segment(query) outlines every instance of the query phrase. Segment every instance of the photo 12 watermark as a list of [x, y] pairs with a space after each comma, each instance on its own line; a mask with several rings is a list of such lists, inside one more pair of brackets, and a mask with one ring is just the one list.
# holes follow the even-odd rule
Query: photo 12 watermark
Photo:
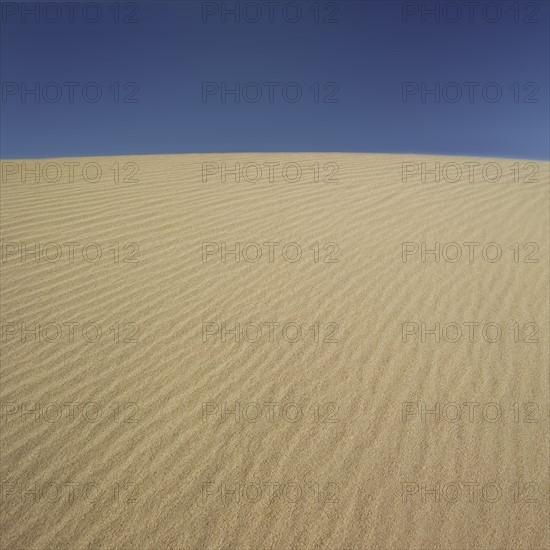
[[94, 424], [101, 422], [128, 423], [139, 423], [139, 405], [134, 402], [123, 402], [105, 403], [90, 401], [52, 402], [8, 402], [1, 403], [0, 414], [2, 422], [41, 423], [47, 424], [84, 422]]
[[512, 22], [517, 23], [534, 24], [542, 22], [539, 16], [540, 6], [537, 2], [526, 0], [522, 1], [508, 0], [493, 1], [489, 0], [477, 1], [447, 1], [421, 0], [419, 1], [402, 1], [401, 6], [401, 14], [402, 22], [406, 24], [449, 24], [466, 23], [471, 24], [482, 23], [491, 24]]
[[94, 104], [98, 103], [133, 104], [139, 103], [140, 99], [139, 95], [140, 87], [137, 82], [114, 82], [102, 83], [95, 81], [80, 82], [76, 81], [50, 81], [46, 82], [32, 81], [1, 81], [1, 100], [4, 105], [8, 103], [35, 104], [43, 103], [50, 104], [66, 103], [71, 104]]
[[42, 322], [1, 322], [1, 343], [16, 342], [41, 344], [64, 343], [71, 343], [78, 342], [90, 344], [96, 344], [100, 342], [109, 342], [119, 344], [135, 344], [139, 342], [140, 327], [134, 322], [113, 323], [108, 326], [103, 326], [99, 323], [89, 320], [84, 322], [70, 320]]
[[296, 322], [277, 322], [273, 321], [251, 322], [218, 322], [210, 321], [202, 323], [202, 343], [208, 343], [214, 341], [218, 341], [222, 343], [270, 343], [285, 342], [293, 344], [300, 342], [320, 344], [334, 344], [340, 342], [340, 327], [337, 323], [331, 322], [324, 323], [316, 322], [309, 326], [303, 326]]
[[201, 102], [206, 103], [237, 104], [241, 103], [255, 104], [259, 103], [268, 104], [282, 103], [293, 104], [301, 103], [326, 104], [336, 104], [340, 102], [340, 85], [336, 82], [314, 82], [310, 83], [267, 81], [261, 82], [254, 81], [242, 82], [237, 81], [231, 82], [222, 81], [218, 82], [202, 82]]
[[103, 480], [87, 479], [88, 480], [38, 481], [34, 480], [8, 481], [0, 482], [0, 493], [3, 506], [10, 507], [25, 505], [30, 506], [42, 502], [53, 504], [59, 503], [70, 504], [79, 504], [85, 502], [104, 505], [113, 504], [123, 504], [134, 505], [140, 502], [140, 487], [138, 483], [127, 480], [115, 481], [107, 483]]
[[300, 502], [306, 502], [324, 504], [331, 504], [338, 503], [341, 499], [341, 489], [338, 483], [332, 481], [303, 483], [291, 480], [273, 481], [274, 480], [247, 482], [228, 481], [220, 482], [206, 481], [202, 483], [202, 497], [204, 502], [216, 502], [229, 505], [265, 503], [272, 504], [276, 503], [293, 504]]
[[120, 243], [116, 242], [105, 244], [95, 242], [83, 243], [76, 241], [56, 242], [52, 241], [44, 242], [1, 242], [1, 264], [10, 263], [30, 264], [35, 263], [71, 263], [84, 262], [92, 264], [102, 263], [129, 264], [139, 264], [139, 246], [136, 242]]
[[230, 163], [226, 162], [202, 162], [202, 183], [260, 183], [264, 184], [283, 183], [293, 184], [298, 183], [339, 183], [338, 174], [340, 168], [338, 163], [331, 162], [322, 163], [316, 162], [310, 164], [293, 162], [282, 163], [273, 161], [260, 163], [256, 162], [241, 163], [237, 162]]
[[282, 0], [283, 1], [245, 1], [221, 0], [217, 1], [201, 1], [201, 20], [203, 24], [254, 24], [259, 23], [280, 24], [284, 23], [293, 25], [303, 23], [328, 24], [332, 25], [340, 23], [340, 14], [343, 7], [342, 3], [338, 1], [299, 0], [299, 2]]
[[469, 81], [465, 82], [445, 81], [405, 81], [401, 85], [402, 103], [427, 103], [434, 104], [445, 103], [450, 104], [467, 103], [471, 104], [478, 103], [494, 104], [502, 101], [518, 104], [536, 104], [540, 102], [540, 85], [535, 82], [528, 82], [522, 83], [518, 82], [508, 83]]
[[511, 322], [507, 324], [503, 324], [496, 322], [479, 322], [475, 321], [443, 322], [436, 321], [428, 322], [406, 321], [402, 322], [401, 339], [403, 343], [417, 342], [426, 343], [452, 343], [465, 342], [469, 343], [482, 342], [493, 344], [500, 342], [506, 342], [526, 344], [539, 344], [539, 325], [534, 322]]
[[476, 242], [423, 242], [404, 242], [400, 245], [402, 249], [401, 258], [402, 263], [465, 263], [472, 264], [476, 262], [493, 264], [501, 262], [538, 264], [540, 260], [539, 256], [540, 246], [535, 242], [522, 243], [516, 242], [510, 245], [493, 242], [486, 243]]
[[262, 243], [256, 242], [236, 242], [229, 243], [223, 242], [202, 242], [202, 263], [212, 263], [233, 264], [241, 262], [255, 264], [260, 262], [267, 263], [284, 263], [294, 264], [301, 261], [308, 263], [339, 263], [338, 253], [340, 249], [339, 245], [334, 242], [322, 243], [316, 242], [308, 246], [295, 242], [267, 241]]
[[25, 184], [81, 183], [85, 184], [104, 183], [139, 183], [139, 164], [132, 161], [120, 163], [116, 162], [109, 163], [93, 161], [66, 160], [61, 162], [50, 160], [46, 161], [21, 162], [11, 161], [0, 162], [2, 183], [11, 182]]
[[538, 424], [540, 420], [540, 412], [539, 405], [535, 402], [516, 402], [506, 404], [492, 401], [484, 402], [470, 401], [447, 401], [443, 402], [437, 401], [428, 403], [424, 401], [409, 401], [401, 403], [401, 419], [403, 423], [416, 424], [416, 423], [429, 424], [451, 423], [476, 424], [482, 423], [493, 424], [511, 423], [520, 424]]
[[297, 402], [283, 402], [271, 401], [267, 402], [249, 401], [221, 402], [217, 401], [202, 402], [201, 417], [203, 423], [217, 424], [224, 423], [263, 423], [274, 424], [284, 422], [294, 424], [298, 423], [319, 424], [333, 424], [339, 422], [339, 406], [336, 402], [321, 403], [317, 402], [307, 406]]
[[401, 499], [403, 503], [426, 504], [432, 505], [437, 504], [444, 505], [461, 502], [466, 504], [485, 505], [498, 503], [515, 504], [541, 504], [544, 500], [544, 484], [533, 482], [517, 482], [506, 484], [496, 481], [469, 480], [465, 481], [452, 480], [446, 481], [438, 480], [428, 482], [424, 481], [407, 481], [401, 483]]
[[140, 10], [140, 3], [128, 1], [112, 2], [86, 2], [66, 1], [60, 2], [40, 1], [30, 2], [26, 1], [18, 2], [9, 1], [0, 3], [2, 23], [37, 24], [44, 24], [48, 25], [84, 23], [93, 24], [109, 22], [116, 24], [136, 24], [140, 22], [139, 14]]
[[524, 162], [505, 163], [492, 161], [481, 162], [477, 161], [470, 161], [458, 162], [452, 161], [442, 163], [438, 161], [424, 162], [402, 162], [402, 182], [406, 183], [410, 181], [425, 183], [492, 183], [508, 182], [517, 183], [536, 183], [540, 181], [538, 176], [541, 167], [538, 163], [530, 161]]

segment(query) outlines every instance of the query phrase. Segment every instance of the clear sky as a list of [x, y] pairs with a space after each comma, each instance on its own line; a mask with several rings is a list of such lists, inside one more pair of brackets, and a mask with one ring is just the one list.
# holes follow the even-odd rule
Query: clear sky
[[275, 1], [213, 1], [175, 0], [163, 2], [44, 2], [2, 2], [1, 45], [1, 155], [6, 158], [207, 152], [304, 151], [401, 152], [549, 159], [550, 1], [404, 2], [399, 0]]

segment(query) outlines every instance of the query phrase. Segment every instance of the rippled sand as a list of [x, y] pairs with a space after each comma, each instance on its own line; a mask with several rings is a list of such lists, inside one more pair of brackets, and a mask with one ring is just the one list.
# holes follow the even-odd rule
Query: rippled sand
[[[548, 515], [549, 281], [549, 164], [510, 160], [352, 154], [241, 154], [123, 157], [4, 162], [1, 188], [2, 296], [1, 418], [2, 548], [9, 549], [421, 549], [542, 549], [550, 546]], [[466, 162], [480, 163], [470, 177]], [[437, 162], [442, 178], [433, 181]]]

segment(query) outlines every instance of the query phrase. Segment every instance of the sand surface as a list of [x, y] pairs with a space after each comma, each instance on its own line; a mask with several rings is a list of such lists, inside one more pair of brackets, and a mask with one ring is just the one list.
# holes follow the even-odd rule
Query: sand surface
[[[2, 323], [1, 400], [2, 549], [234, 549], [541, 549], [549, 547], [549, 164], [510, 160], [361, 154], [234, 154], [121, 157], [2, 162], [1, 192], [1, 319]], [[437, 162], [443, 173], [440, 182], [433, 181]]]

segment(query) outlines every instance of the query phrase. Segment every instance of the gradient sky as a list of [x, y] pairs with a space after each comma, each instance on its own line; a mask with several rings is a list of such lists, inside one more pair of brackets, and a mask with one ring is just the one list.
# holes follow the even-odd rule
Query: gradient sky
[[[550, 2], [474, 1], [472, 20], [465, 2], [403, 2], [399, 0], [274, 1], [272, 22], [268, 2], [208, 2], [174, 0], [132, 3], [100, 2], [100, 20], [93, 5], [85, 14], [80, 3], [74, 7], [73, 22], [66, 7], [58, 16], [55, 6], [40, 9], [38, 23], [30, 11], [36, 2], [2, 2], [1, 47], [1, 158], [21, 158], [168, 153], [302, 151], [401, 152], [550, 159], [549, 71], [550, 67]], [[264, 95], [254, 103], [255, 83], [246, 88], [250, 101], [228, 94], [223, 102], [221, 92], [203, 97], [203, 82], [215, 83], [208, 90], [256, 82]], [[422, 102], [421, 85], [432, 87], [457, 82], [463, 98], [453, 102], [457, 87], [448, 84], [438, 101], [429, 93]], [[299, 102], [284, 101], [281, 87], [290, 81], [299, 85], [303, 95]], [[222, 5], [250, 5], [239, 23], [232, 14], [222, 14]], [[95, 103], [81, 96], [85, 83], [97, 83], [86, 88], [90, 99], [99, 85], [103, 96]], [[53, 100], [21, 93], [37, 85]], [[439, 22], [421, 10], [441, 6]], [[483, 85], [495, 82], [503, 93], [499, 101], [491, 101], [498, 88], [491, 84], [483, 95]], [[65, 81], [77, 83], [72, 101]], [[267, 82], [278, 82], [271, 102]], [[463, 9], [458, 22], [448, 21], [457, 15], [452, 4]], [[403, 100], [404, 81], [414, 93]], [[302, 9], [302, 16], [294, 23], [297, 5]], [[315, 102], [315, 83], [319, 83], [319, 101]], [[468, 88], [464, 82], [478, 82], [480, 87]], [[291, 85], [286, 89], [289, 99], [296, 91]], [[116, 81], [120, 92], [115, 102]], [[315, 9], [322, 21], [315, 22]], [[472, 102], [467, 94], [474, 89]]]

